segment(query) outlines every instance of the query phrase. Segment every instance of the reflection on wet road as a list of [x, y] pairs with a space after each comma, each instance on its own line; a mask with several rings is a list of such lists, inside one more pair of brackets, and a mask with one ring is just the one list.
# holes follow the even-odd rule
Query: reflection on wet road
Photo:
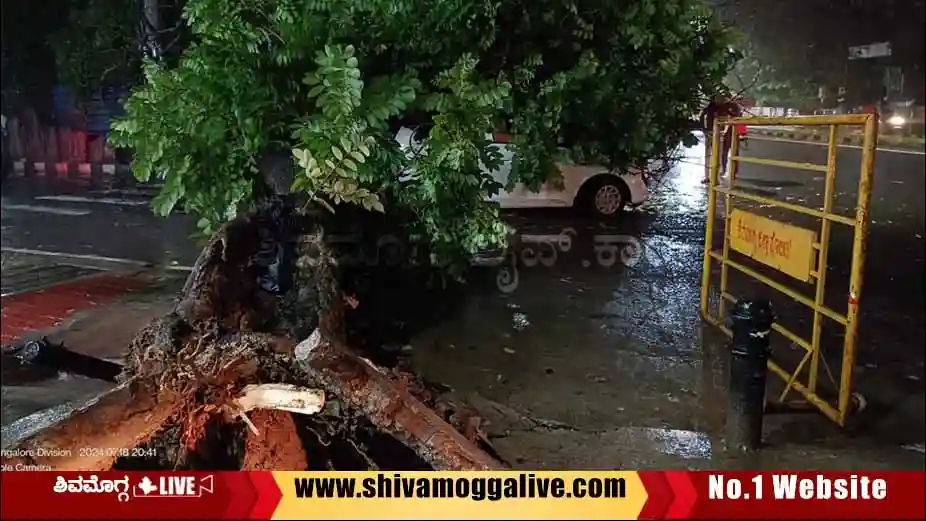
[[[581, 220], [569, 211], [525, 211], [508, 216], [521, 234], [560, 237], [567, 229], [570, 240], [551, 247], [536, 245], [535, 255], [521, 255], [504, 278], [495, 269], [480, 269], [471, 280], [472, 293], [459, 312], [421, 335], [412, 342], [413, 362], [426, 378], [450, 384], [490, 420], [489, 431], [497, 448], [519, 466], [538, 468], [660, 468], [735, 465], [717, 460], [718, 426], [724, 414], [722, 339], [703, 327], [698, 311], [706, 206], [702, 150], [696, 147], [654, 190], [650, 201], [611, 224]], [[899, 458], [876, 447], [923, 442], [923, 302], [924, 156], [882, 153], [878, 157], [857, 368], [858, 386], [869, 400], [866, 435], [851, 441], [818, 416], [769, 417], [766, 435], [772, 447], [744, 465], [845, 468], [922, 467], [922, 460], [906, 453]], [[59, 202], [70, 208], [92, 210], [82, 217], [3, 210], [2, 246], [162, 262], [166, 259], [192, 265], [198, 250], [189, 238], [191, 220], [184, 216], [162, 220], [137, 207]], [[763, 196], [802, 204], [819, 205], [823, 191], [823, 174], [744, 164], [737, 186]], [[827, 303], [844, 308], [851, 234], [834, 229]], [[822, 164], [826, 155], [823, 147], [753, 140], [747, 155]], [[848, 216], [854, 206], [860, 152], [841, 148], [837, 160], [837, 209]], [[731, 278], [731, 291], [772, 297], [770, 290]], [[793, 301], [772, 299], [783, 318], [791, 320]], [[780, 219], [783, 215], [761, 205], [743, 206]], [[837, 373], [838, 341], [826, 354]], [[857, 444], [875, 447], [859, 455]], [[777, 341], [778, 353], [792, 347]], [[839, 341], [838, 329], [825, 338]], [[807, 324], [806, 315], [794, 327]]]
[[[702, 329], [698, 308], [704, 239], [706, 198], [700, 149], [695, 147], [657, 189], [651, 201], [612, 224], [587, 222], [566, 211], [520, 212], [509, 217], [522, 234], [558, 236], [571, 228], [569, 248], [522, 244], [538, 252], [520, 257], [515, 269], [507, 268], [505, 291], [499, 291], [495, 273], [484, 273], [477, 291], [459, 315], [424, 334], [414, 342], [415, 364], [426, 377], [445, 382], [463, 394], [475, 394], [491, 403], [504, 403], [512, 410], [494, 423], [504, 425], [517, 415], [554, 423], [554, 429], [532, 428], [517, 432], [495, 429], [499, 446], [520, 456], [527, 465], [582, 467], [592, 461], [629, 462], [635, 465], [678, 465], [678, 459], [712, 458], [710, 438], [716, 443], [725, 401], [721, 375], [723, 338]], [[878, 185], [874, 193], [867, 287], [864, 301], [857, 384], [873, 406], [866, 443], [894, 446], [923, 441], [923, 351], [909, 339], [923, 339], [923, 295], [898, 290], [901, 286], [922, 287], [923, 177], [901, 168], [905, 161], [922, 161], [922, 156], [880, 157]], [[794, 447], [824, 445], [831, 453], [849, 442], [823, 419], [807, 415], [768, 418], [767, 438], [792, 456], [775, 453], [779, 461], [813, 461], [822, 455]], [[744, 164], [740, 169], [741, 188], [760, 191], [766, 196], [815, 206], [823, 182], [811, 174]], [[848, 212], [854, 205], [859, 162], [857, 149], [840, 151], [837, 208]], [[835, 300], [845, 293], [850, 235], [835, 233], [829, 289]], [[747, 153], [767, 157], [786, 147], [796, 147], [789, 160], [825, 162], [825, 153], [813, 147], [756, 141]], [[642, 249], [630, 264], [601, 262], [607, 235], [628, 246], [627, 237], [636, 238]], [[731, 277], [731, 291], [771, 297], [774, 291]], [[838, 375], [841, 331], [825, 337], [837, 342], [827, 352], [829, 364]], [[774, 297], [784, 319], [798, 315], [795, 303]], [[904, 251], [903, 265], [878, 253], [888, 242], [892, 251]], [[825, 457], [822, 466], [850, 465], [852, 456]], [[626, 455], [604, 454], [604, 440], [614, 441]], [[538, 454], [554, 450], [573, 455], [557, 457], [554, 464]], [[779, 339], [773, 345], [784, 358], [791, 346]], [[744, 208], [782, 219], [757, 205], [743, 204]], [[754, 464], [775, 465], [772, 459]], [[516, 271], [516, 288], [510, 288]]]

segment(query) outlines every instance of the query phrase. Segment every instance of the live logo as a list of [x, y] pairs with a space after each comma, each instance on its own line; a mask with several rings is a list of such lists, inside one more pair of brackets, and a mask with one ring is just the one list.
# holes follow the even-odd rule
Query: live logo
[[169, 497], [200, 497], [202, 492], [199, 481], [196, 477], [190, 476], [162, 476], [153, 481], [147, 477], [143, 478], [137, 487], [145, 496], [150, 497], [154, 496]]
[[186, 477], [182, 476], [178, 477], [172, 476], [170, 477], [161, 477], [159, 485], [161, 495], [197, 495], [195, 477]]

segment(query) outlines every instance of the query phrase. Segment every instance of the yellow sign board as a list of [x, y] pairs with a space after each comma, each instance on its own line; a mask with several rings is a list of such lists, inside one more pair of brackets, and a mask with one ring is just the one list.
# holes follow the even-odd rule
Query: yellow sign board
[[757, 261], [774, 268], [796, 279], [806, 282], [811, 281], [811, 273], [814, 267], [816, 255], [814, 244], [817, 240], [816, 232], [756, 215], [734, 208], [730, 215], [729, 241], [732, 249], [748, 256]]

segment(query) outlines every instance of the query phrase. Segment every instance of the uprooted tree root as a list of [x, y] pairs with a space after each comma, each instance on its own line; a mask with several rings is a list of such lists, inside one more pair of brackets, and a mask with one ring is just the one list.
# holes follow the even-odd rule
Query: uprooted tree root
[[[467, 470], [502, 468], [504, 464], [484, 450], [489, 448], [478, 417], [455, 404], [442, 402], [436, 389], [408, 372], [383, 368], [346, 346], [345, 304], [333, 256], [313, 218], [298, 216], [283, 225], [265, 208], [226, 224], [209, 242], [197, 261], [174, 310], [137, 333], [126, 357], [121, 387], [55, 426], [21, 442], [20, 446], [60, 447], [102, 446], [123, 448], [112, 455], [26, 462], [64, 469], [261, 469], [290, 470], [305, 469], [433, 468]], [[243, 409], [240, 399], [247, 385], [288, 384], [297, 388], [314, 388], [325, 392], [318, 410]], [[291, 288], [280, 297], [265, 292], [257, 281], [261, 268], [253, 261], [268, 240], [291, 243], [295, 251]], [[304, 262], [310, 249], [316, 262]]]

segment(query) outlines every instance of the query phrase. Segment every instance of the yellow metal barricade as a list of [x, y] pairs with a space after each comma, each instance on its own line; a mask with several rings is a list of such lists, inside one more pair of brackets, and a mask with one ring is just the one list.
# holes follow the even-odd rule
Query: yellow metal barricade
[[[809, 339], [802, 338], [777, 322], [772, 329], [805, 351], [794, 371], [787, 371], [773, 359], [769, 361], [768, 370], [784, 379], [785, 387], [778, 400], [783, 402], [792, 389], [837, 424], [844, 426], [852, 408], [852, 389], [856, 350], [860, 299], [862, 291], [870, 200], [877, 142], [877, 117], [871, 114], [848, 115], [767, 118], [761, 117], [736, 118], [717, 122], [712, 130], [707, 219], [700, 304], [701, 315], [708, 322], [731, 336], [731, 331], [724, 323], [729, 302], [736, 302], [736, 297], [729, 292], [728, 277], [730, 268], [784, 294], [813, 311], [812, 333]], [[781, 125], [828, 128], [827, 164], [823, 165], [740, 156], [740, 138], [733, 131], [728, 180], [724, 187], [719, 185], [723, 130], [732, 125], [767, 126]], [[826, 173], [822, 208], [798, 205], [738, 189], [735, 183], [739, 165], [746, 163]], [[834, 213], [836, 159], [840, 126], [862, 126], [864, 135], [857, 201], [854, 218]], [[834, 223], [854, 227], [847, 310], [845, 315], [826, 307], [824, 300], [831, 228]], [[835, 405], [819, 394], [818, 382], [821, 364], [821, 333], [824, 317], [844, 326], [841, 372], [836, 383]], [[820, 221], [819, 232], [763, 217], [734, 207], [735, 200], [748, 200], [761, 205], [815, 217]], [[744, 264], [730, 258], [731, 249], [759, 263], [814, 286], [814, 297], [806, 296]], [[713, 248], [719, 194], [723, 196], [725, 204], [723, 244], [719, 251]], [[715, 260], [720, 266], [719, 301], [715, 315], [709, 307], [712, 264]], [[809, 370], [805, 381], [799, 381], [805, 366]]]

